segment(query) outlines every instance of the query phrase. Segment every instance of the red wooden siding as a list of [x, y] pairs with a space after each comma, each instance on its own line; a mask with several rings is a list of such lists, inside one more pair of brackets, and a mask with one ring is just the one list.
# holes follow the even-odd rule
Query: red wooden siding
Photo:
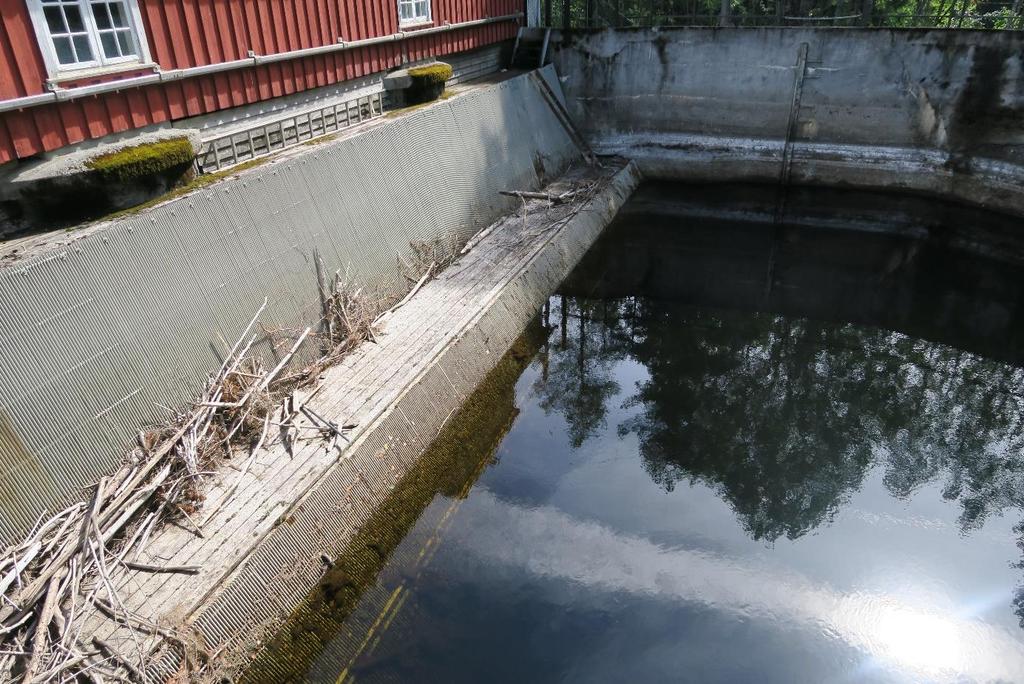
[[[0, 114], [0, 163], [129, 129], [208, 113], [364, 76], [400, 65], [404, 50], [409, 61], [463, 51], [514, 37], [516, 23], [501, 22], [383, 44], [135, 88]], [[165, 71], [246, 58], [250, 50], [262, 55], [333, 44], [340, 38], [351, 41], [399, 32], [396, 0], [138, 0], [151, 57]], [[0, 100], [45, 93], [46, 71], [25, 0], [0, 0]], [[430, 0], [433, 25], [512, 14], [520, 10], [521, 0]], [[81, 80], [75, 86], [135, 75], [131, 73]]]

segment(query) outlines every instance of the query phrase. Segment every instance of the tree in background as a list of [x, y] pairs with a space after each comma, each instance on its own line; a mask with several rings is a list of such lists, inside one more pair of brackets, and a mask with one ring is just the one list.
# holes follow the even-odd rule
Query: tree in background
[[784, 25], [829, 26], [922, 27], [986, 29], [1024, 29], [1024, 2], [1020, 0], [543, 0], [546, 4], [543, 16], [551, 18], [550, 24], [557, 27], [586, 28], [644, 26], [730, 25], [736, 26]]

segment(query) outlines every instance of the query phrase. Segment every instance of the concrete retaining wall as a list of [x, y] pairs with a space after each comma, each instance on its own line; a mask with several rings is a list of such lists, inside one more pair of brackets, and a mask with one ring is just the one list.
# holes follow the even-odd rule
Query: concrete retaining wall
[[[555, 60], [571, 110], [598, 151], [632, 156], [647, 176], [692, 180], [734, 179], [777, 181], [792, 114], [791, 179], [797, 183], [860, 186], [934, 193], [1014, 213], [1024, 213], [1024, 35], [1020, 32], [772, 28], [754, 29], [712, 29], [690, 28], [571, 32], [556, 36]], [[799, 60], [801, 45], [807, 44], [806, 64]]]
[[[378, 417], [361, 432], [344, 456], [329, 467], [305, 496], [280, 513], [289, 523], [276, 526], [248, 552], [239, 567], [221, 581], [217, 592], [187, 619], [210, 647], [229, 644], [229, 648], [245, 652], [266, 635], [255, 626], [275, 625], [284, 615], [279, 611], [296, 608], [324, 573], [318, 552], [335, 559], [389, 494], [454, 413], [533, 319], [547, 298], [583, 256], [641, 182], [634, 164], [630, 163], [615, 173], [580, 211], [558, 226], [539, 231], [531, 225], [532, 237], [518, 236], [516, 257], [493, 261], [489, 267], [501, 279], [500, 285], [488, 289], [487, 301], [468, 310], [472, 317], [461, 328], [446, 330], [451, 337], [393, 403], [382, 407]], [[175, 652], [154, 669], [154, 674], [169, 676], [178, 664]], [[427, 286], [434, 285], [447, 289], [452, 284], [442, 278]], [[492, 242], [511, 228], [490, 234]], [[262, 673], [269, 682], [274, 673]]]
[[277, 161], [137, 215], [89, 231], [87, 236], [0, 272], [0, 338], [5, 360], [0, 370], [0, 539], [4, 544], [25, 531], [41, 513], [80, 496], [82, 488], [118, 463], [140, 428], [163, 418], [162, 406], [176, 407], [190, 401], [266, 296], [268, 323], [295, 328], [315, 322], [319, 315], [316, 270], [319, 260], [329, 275], [340, 269], [360, 284], [394, 290], [405, 287], [397, 255], [410, 256], [410, 241], [466, 239], [516, 203], [497, 194], [499, 189], [534, 187], [563, 168], [578, 153], [533, 81], [520, 77], [475, 90], [374, 127], [360, 134], [298, 150]]

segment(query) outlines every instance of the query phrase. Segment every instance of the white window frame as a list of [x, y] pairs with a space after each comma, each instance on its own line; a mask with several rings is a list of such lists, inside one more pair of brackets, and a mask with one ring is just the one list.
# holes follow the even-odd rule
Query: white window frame
[[26, 0], [40, 49], [51, 81], [64, 78], [85, 77], [95, 74], [120, 71], [135, 66], [147, 67], [152, 65], [140, 9], [137, 0], [122, 0], [126, 8], [136, 54], [114, 58], [105, 58], [100, 40], [99, 29], [95, 22], [90, 0], [74, 0], [79, 8], [94, 58], [92, 61], [65, 65], [59, 61], [47, 23], [42, 0]]
[[412, 17], [408, 19], [402, 19], [401, 12], [402, 5], [412, 5], [414, 9], [420, 0], [398, 0], [397, 7], [399, 22], [399, 27], [402, 28], [427, 24], [432, 22], [432, 5], [431, 0], [425, 0], [426, 8], [426, 14]]

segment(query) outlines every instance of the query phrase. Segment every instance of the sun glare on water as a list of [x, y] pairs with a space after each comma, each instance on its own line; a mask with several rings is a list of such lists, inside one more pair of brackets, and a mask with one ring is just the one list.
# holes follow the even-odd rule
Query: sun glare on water
[[897, 605], [881, 606], [876, 617], [877, 628], [873, 637], [875, 655], [894, 661], [904, 666], [926, 674], [936, 675], [945, 672], [960, 672], [966, 664], [958, 627], [954, 621], [944, 616]]

